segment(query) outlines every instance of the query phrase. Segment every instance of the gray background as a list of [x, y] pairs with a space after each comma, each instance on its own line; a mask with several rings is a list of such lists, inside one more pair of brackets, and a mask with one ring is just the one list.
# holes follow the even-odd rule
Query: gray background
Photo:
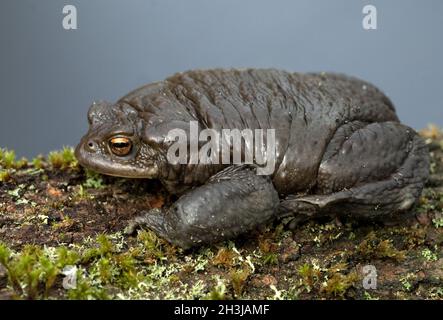
[[[163, 78], [173, 73], [193, 68], [228, 67], [274, 67], [294, 71], [338, 71], [361, 77], [377, 85], [391, 97], [403, 122], [419, 129], [431, 122], [443, 125], [443, 63], [443, 0], [414, 1], [374, 0], [367, 1], [345, 0], [262, 1], [256, 0], [124, 0], [49, 0], [43, 1], [1, 0], [0, 7], [0, 146], [15, 149], [19, 155], [29, 157], [68, 145], [75, 145], [87, 128], [86, 113], [89, 105], [95, 99], [114, 100], [140, 85]], [[378, 10], [378, 30], [365, 31], [362, 27], [362, 9], [365, 4], [374, 4]], [[78, 11], [78, 30], [65, 31], [62, 27], [62, 9], [65, 4], [74, 4]]]

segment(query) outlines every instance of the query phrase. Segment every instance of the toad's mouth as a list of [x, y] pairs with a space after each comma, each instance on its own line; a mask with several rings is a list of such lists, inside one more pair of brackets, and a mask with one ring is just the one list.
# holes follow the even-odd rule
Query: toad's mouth
[[110, 176], [125, 178], [154, 179], [158, 177], [159, 170], [158, 165], [154, 162], [147, 164], [143, 167], [135, 166], [130, 163], [124, 163], [118, 162], [112, 159], [107, 160], [98, 155], [87, 152], [80, 144], [75, 150], [75, 155], [79, 163], [83, 167], [98, 173]]

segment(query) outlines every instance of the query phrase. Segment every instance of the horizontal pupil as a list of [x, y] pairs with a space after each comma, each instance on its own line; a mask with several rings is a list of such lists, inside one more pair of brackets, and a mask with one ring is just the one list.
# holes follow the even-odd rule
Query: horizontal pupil
[[115, 143], [112, 145], [116, 148], [125, 148], [129, 146], [129, 144], [127, 143]]

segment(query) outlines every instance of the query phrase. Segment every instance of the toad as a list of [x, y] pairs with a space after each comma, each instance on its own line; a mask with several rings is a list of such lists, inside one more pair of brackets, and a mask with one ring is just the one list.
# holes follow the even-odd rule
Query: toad
[[[426, 145], [413, 129], [400, 123], [393, 104], [379, 89], [367, 82], [343, 75], [329, 73], [309, 74], [293, 73], [272, 69], [215, 69], [189, 71], [176, 74], [164, 80], [146, 85], [131, 92], [114, 103], [100, 101], [93, 103], [88, 112], [89, 130], [76, 148], [76, 157], [82, 166], [103, 174], [127, 178], [158, 179], [169, 192], [177, 195], [177, 201], [167, 208], [147, 210], [133, 220], [128, 230], [132, 231], [136, 226], [143, 225], [173, 244], [186, 248], [232, 238], [250, 231], [275, 219], [291, 216], [297, 221], [326, 216], [348, 217], [364, 220], [389, 220], [411, 210], [419, 197], [429, 174], [429, 157]], [[181, 129], [188, 133], [189, 122], [198, 122], [199, 130], [248, 129], [275, 129], [275, 164], [270, 175], [257, 174], [257, 164], [195, 163], [171, 163], [168, 159], [168, 150], [174, 142], [169, 137], [170, 130]], [[258, 149], [266, 152], [267, 148]]]

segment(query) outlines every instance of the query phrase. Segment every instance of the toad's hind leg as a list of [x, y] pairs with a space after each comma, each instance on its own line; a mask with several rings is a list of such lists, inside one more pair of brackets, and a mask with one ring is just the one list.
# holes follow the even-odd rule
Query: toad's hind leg
[[151, 229], [166, 240], [183, 248], [187, 248], [197, 245], [216, 242], [225, 239], [233, 238], [243, 233], [250, 231], [256, 227], [276, 217], [276, 210], [279, 204], [278, 194], [273, 185], [270, 177], [257, 175], [255, 168], [247, 165], [229, 167], [211, 177], [207, 183], [190, 191], [182, 196], [169, 208], [163, 211], [156, 209], [150, 211], [143, 215], [136, 218], [126, 231], [132, 233], [134, 227], [143, 225]]
[[389, 220], [394, 219], [402, 212], [408, 211], [416, 202], [423, 188], [429, 173], [429, 156], [427, 148], [423, 140], [411, 129], [397, 122], [367, 123], [355, 121], [339, 128], [332, 139], [325, 153], [319, 169], [315, 194], [297, 197], [293, 196], [282, 201], [279, 210], [282, 215], [286, 212], [291, 212], [300, 220], [314, 216], [330, 215], [349, 216], [359, 219], [382, 220]]

